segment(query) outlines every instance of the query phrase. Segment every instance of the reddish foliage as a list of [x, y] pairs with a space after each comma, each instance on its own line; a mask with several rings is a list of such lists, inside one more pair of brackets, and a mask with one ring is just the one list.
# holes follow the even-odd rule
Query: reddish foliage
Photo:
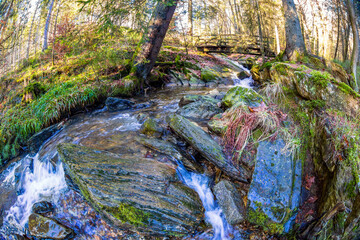
[[308, 173], [305, 177], [305, 183], [306, 181], [305, 188], [308, 190], [310, 190], [311, 187], [315, 181], [315, 177], [313, 176], [309, 176]]

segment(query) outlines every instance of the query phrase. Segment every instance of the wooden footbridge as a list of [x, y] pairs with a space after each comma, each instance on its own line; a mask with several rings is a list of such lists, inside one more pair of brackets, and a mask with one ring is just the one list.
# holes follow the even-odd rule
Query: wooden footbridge
[[[203, 52], [212, 53], [238, 53], [256, 55], [262, 55], [264, 51], [265, 56], [272, 57], [276, 55], [272, 50], [274, 39], [267, 37], [263, 37], [261, 41], [259, 36], [248, 37], [244, 37], [244, 35], [236, 34], [220, 34], [222, 35], [194, 36], [195, 45], [198, 50]], [[262, 53], [261, 45], [263, 45], [263, 51]]]

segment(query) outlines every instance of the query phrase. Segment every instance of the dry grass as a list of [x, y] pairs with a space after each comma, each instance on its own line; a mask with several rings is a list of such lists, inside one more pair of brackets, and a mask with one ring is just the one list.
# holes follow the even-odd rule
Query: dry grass
[[[227, 122], [227, 130], [224, 137], [225, 146], [227, 153], [233, 153], [233, 159], [238, 159], [244, 149], [249, 142], [250, 138], [255, 130], [260, 129], [262, 134], [256, 141], [265, 140], [274, 140], [276, 138], [283, 128], [282, 123], [287, 117], [287, 115], [276, 109], [274, 105], [269, 107], [262, 103], [259, 107], [253, 108], [242, 106], [232, 109], [226, 112], [223, 117]], [[293, 152], [290, 141], [286, 148]], [[288, 137], [291, 138], [290, 134]]]

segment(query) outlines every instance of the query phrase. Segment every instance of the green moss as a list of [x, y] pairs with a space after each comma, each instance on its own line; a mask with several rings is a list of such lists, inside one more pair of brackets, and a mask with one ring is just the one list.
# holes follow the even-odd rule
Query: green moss
[[265, 69], [271, 69], [271, 68], [273, 64], [273, 62], [265, 62], [267, 63], [262, 64], [259, 70], [262, 71]]
[[348, 85], [342, 82], [334, 81], [334, 84], [338, 86], [340, 90], [347, 94], [348, 94], [356, 98], [360, 98], [360, 94], [355, 91]]
[[356, 197], [357, 191], [356, 193], [357, 184], [355, 179], [350, 182], [346, 184], [346, 186], [345, 191], [349, 199], [354, 199]]
[[264, 228], [264, 230], [269, 232], [272, 234], [280, 234], [284, 231], [284, 227], [282, 224], [276, 223], [270, 220], [266, 215], [261, 209], [261, 203], [257, 202], [254, 202], [255, 206], [256, 206], [256, 210], [252, 209], [249, 209], [248, 212], [248, 218], [249, 222], [254, 223]]
[[308, 79], [311, 81], [317, 86], [323, 88], [327, 87], [330, 82], [330, 80], [333, 80], [333, 77], [327, 72], [322, 72], [314, 70], [310, 73], [311, 75], [312, 76]]
[[129, 223], [135, 226], [144, 226], [149, 223], [150, 214], [145, 212], [130, 205], [121, 203], [116, 207], [108, 207], [102, 206], [103, 210], [107, 211], [120, 221], [125, 223]]
[[219, 73], [218, 73], [213, 70], [207, 69], [203, 69], [201, 72], [201, 80], [205, 82], [210, 82], [216, 80], [221, 77], [220, 76]]
[[282, 75], [287, 76], [288, 74], [288, 66], [285, 64], [281, 63], [277, 63], [274, 67], [275, 67], [276, 71], [280, 73]]

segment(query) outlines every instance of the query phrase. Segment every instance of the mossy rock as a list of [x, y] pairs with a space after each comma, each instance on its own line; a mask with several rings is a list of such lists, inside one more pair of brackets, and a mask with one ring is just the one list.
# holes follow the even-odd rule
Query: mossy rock
[[157, 121], [151, 118], [150, 118], [146, 120], [141, 127], [140, 132], [146, 135], [150, 136], [154, 136], [159, 137], [161, 136], [163, 132], [163, 128], [162, 128], [158, 125]]
[[207, 124], [208, 129], [213, 133], [219, 135], [219, 136], [223, 136], [226, 132], [227, 128], [226, 123], [220, 120], [212, 119]]
[[205, 68], [201, 70], [201, 80], [205, 82], [206, 83], [216, 81], [221, 78], [221, 75], [219, 73], [212, 69], [206, 68]]
[[259, 65], [256, 65], [252, 66], [252, 67], [250, 71], [252, 75], [252, 77], [254, 80], [255, 81], [259, 81], [261, 80], [260, 75], [260, 67]]
[[242, 87], [240, 85], [229, 90], [224, 97], [222, 101], [222, 103], [225, 107], [229, 108], [236, 104], [242, 103], [248, 106], [254, 107], [258, 106], [264, 101], [263, 99], [258, 93], [251, 89]]
[[137, 231], [147, 235], [156, 236], [184, 236], [196, 230], [204, 216], [201, 201], [195, 191], [185, 186], [177, 177], [176, 166], [148, 158], [141, 158], [131, 155], [118, 155], [72, 144], [60, 144], [57, 149], [64, 164], [65, 171], [80, 190], [83, 196], [101, 216], [111, 224], [121, 228]]

